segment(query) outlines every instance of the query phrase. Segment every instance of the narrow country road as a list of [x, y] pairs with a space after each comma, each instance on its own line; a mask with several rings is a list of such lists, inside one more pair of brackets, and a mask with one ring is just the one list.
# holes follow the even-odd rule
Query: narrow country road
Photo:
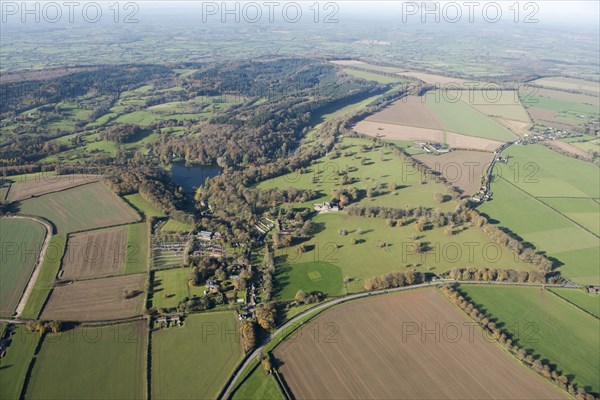
[[308, 314], [328, 308], [345, 302], [370, 296], [396, 292], [407, 290], [412, 290], [418, 288], [439, 286], [448, 283], [455, 283], [469, 285], [497, 285], [539, 287], [551, 287], [570, 288], [577, 289], [582, 288], [569, 282], [561, 285], [555, 284], [527, 283], [503, 282], [496, 282], [458, 281], [447, 279], [441, 280], [414, 285], [375, 291], [358, 293], [324, 302], [295, 316], [277, 329], [257, 348], [245, 358], [243, 363], [237, 369], [235, 373], [230, 379], [219, 397], [222, 400], [227, 400], [231, 395], [234, 388], [241, 375], [250, 364], [262, 351], [265, 345]]

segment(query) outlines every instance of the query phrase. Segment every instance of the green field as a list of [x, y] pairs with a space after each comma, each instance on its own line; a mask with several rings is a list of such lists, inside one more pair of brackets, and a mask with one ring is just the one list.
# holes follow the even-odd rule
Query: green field
[[464, 101], [457, 101], [453, 102], [439, 92], [435, 93], [429, 92], [426, 96], [426, 105], [436, 116], [445, 130], [466, 135], [501, 141], [505, 142], [516, 139], [516, 136], [500, 124], [484, 114], [470, 107]]
[[[363, 196], [358, 204], [399, 208], [420, 206], [432, 208], [439, 208], [445, 211], [451, 211], [456, 205], [453, 201], [447, 201], [440, 204], [434, 200], [433, 195], [437, 192], [446, 194], [446, 188], [443, 184], [430, 181], [425, 184], [421, 184], [423, 175], [393, 153], [391, 148], [372, 149], [363, 151], [362, 145], [372, 145], [372, 141], [364, 139], [346, 138], [342, 141], [343, 148], [339, 158], [322, 157], [313, 163], [303, 175], [298, 171], [261, 182], [257, 187], [261, 189], [279, 188], [284, 189], [291, 187], [302, 189], [310, 189], [318, 192], [319, 198], [302, 204], [310, 208], [314, 202], [330, 201], [332, 190], [342, 188], [350, 189], [356, 187]], [[346, 172], [350, 179], [355, 181], [342, 186], [342, 177], [337, 174]], [[378, 183], [380, 187], [371, 199], [366, 196], [366, 191], [370, 188], [374, 188]], [[392, 190], [391, 184], [397, 185], [397, 190]]]
[[[4, 400], [15, 399], [19, 399], [26, 375], [30, 362], [34, 355], [36, 347], [40, 338], [40, 334], [36, 333], [31, 333], [24, 325], [18, 325], [13, 333], [11, 344], [6, 351], [6, 356], [0, 360], [0, 398]], [[2, 326], [0, 332], [4, 331]]]
[[238, 324], [235, 314], [231, 312], [213, 312], [209, 313], [189, 315], [186, 319], [183, 327], [162, 329], [152, 333], [152, 398], [161, 399], [202, 399], [215, 398], [233, 372], [236, 365], [241, 361], [243, 354], [240, 341]]
[[[452, 236], [445, 235], [443, 227], [417, 232], [413, 223], [400, 227], [389, 227], [385, 219], [350, 216], [338, 213], [317, 215], [313, 220], [319, 232], [304, 244], [307, 250], [299, 254], [294, 246], [276, 251], [277, 266], [285, 272], [291, 264], [292, 272], [297, 264], [319, 261], [341, 267], [342, 277], [349, 277], [352, 281], [348, 283], [348, 292], [362, 291], [365, 280], [388, 272], [412, 270], [439, 273], [458, 267], [476, 267], [509, 268], [520, 270], [528, 270], [535, 269], [532, 265], [517, 261], [512, 253], [489, 240], [477, 227], [456, 227]], [[295, 288], [303, 287], [310, 282], [304, 273], [295, 273], [289, 276], [285, 275], [282, 292], [295, 295], [294, 289], [288, 289], [284, 286]], [[415, 236], [430, 249], [426, 253], [418, 254], [413, 251], [412, 246]], [[339, 274], [326, 274], [333, 281], [317, 283], [319, 287], [339, 287]], [[343, 236], [338, 233], [342, 229], [348, 230], [348, 236]], [[356, 244], [352, 243], [353, 237], [363, 242]], [[378, 242], [387, 243], [386, 247], [379, 247]]]
[[557, 294], [568, 301], [574, 304], [599, 318], [600, 318], [600, 295], [596, 294], [591, 294], [584, 290], [577, 290], [557, 288], [552, 288], [551, 291]]
[[404, 80], [400, 77], [394, 77], [376, 74], [376, 73], [345, 68], [343, 72], [347, 74], [361, 79], [370, 80], [385, 84], [390, 83], [396, 83]]
[[[559, 269], [564, 276], [582, 284], [600, 284], [598, 242], [598, 221], [600, 214], [597, 204], [600, 193], [600, 170], [592, 164], [562, 155], [540, 145], [517, 146], [509, 147], [505, 153], [510, 157], [508, 165], [502, 165], [495, 169], [495, 176], [492, 182], [493, 199], [483, 204], [479, 209], [501, 225], [509, 229], [527, 241], [535, 244], [538, 249], [557, 259], [562, 265]], [[506, 208], [506, 204], [519, 205]]]
[[142, 322], [90, 328], [80, 328], [62, 333], [48, 335], [45, 339], [34, 366], [26, 393], [26, 398], [47, 399], [137, 399], [146, 397], [146, 380], [147, 344], [146, 321]]
[[188, 284], [192, 270], [191, 268], [177, 268], [165, 270], [155, 272], [154, 279], [155, 286], [153, 293], [153, 306], [159, 308], [176, 308], [184, 298], [191, 298], [194, 296], [202, 296], [205, 289], [204, 286], [195, 287]]
[[42, 224], [33, 220], [18, 218], [0, 218], [0, 247], [2, 251], [0, 258], [0, 316], [11, 317], [27, 285], [36, 264], [46, 236], [46, 230]]
[[67, 233], [87, 230], [133, 222], [140, 219], [137, 213], [100, 181], [70, 189], [45, 195], [27, 200], [19, 204], [21, 214], [41, 216], [52, 222], [56, 226], [58, 233]]
[[62, 257], [64, 253], [66, 245], [66, 235], [54, 235], [50, 240], [49, 246], [35, 284], [23, 311], [21, 315], [22, 318], [34, 319], [38, 318], [51, 290], [53, 284], [60, 268]]
[[319, 292], [329, 296], [335, 296], [342, 295], [344, 291], [343, 278], [341, 270], [338, 266], [325, 262], [319, 261], [280, 265], [276, 272], [275, 279], [277, 285], [282, 290], [275, 290], [277, 298], [283, 300], [290, 300], [294, 298], [298, 290], [302, 290], [306, 293]]
[[125, 260], [124, 273], [126, 274], [139, 273], [148, 271], [149, 267], [149, 259], [148, 261], [149, 250], [148, 246], [149, 238], [148, 225], [145, 221], [140, 223], [128, 225], [127, 242], [127, 247]]
[[146, 218], [153, 217], [165, 217], [165, 215], [154, 207], [142, 197], [139, 193], [135, 193], [135, 194], [124, 196], [128, 203], [134, 207], [137, 211], [143, 214]]
[[160, 227], [161, 232], [190, 232], [194, 229], [191, 225], [181, 222], [175, 220], [171, 218], [170, 218], [166, 221], [167, 222]]
[[284, 396], [279, 389], [278, 385], [273, 376], [266, 373], [260, 363], [241, 384], [237, 387], [232, 396], [232, 400], [283, 400]]
[[600, 320], [588, 315], [560, 298], [537, 288], [509, 287], [482, 287], [462, 285], [460, 291], [467, 294], [475, 305], [482, 310], [504, 330], [509, 332], [521, 347], [532, 351], [534, 355], [546, 360], [555, 365], [565, 375], [573, 375], [573, 381], [595, 392], [600, 390], [598, 379], [600, 372], [600, 334]]

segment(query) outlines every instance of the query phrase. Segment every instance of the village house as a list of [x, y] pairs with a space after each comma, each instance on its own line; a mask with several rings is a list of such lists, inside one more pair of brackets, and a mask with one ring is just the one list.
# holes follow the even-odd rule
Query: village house
[[329, 202], [325, 202], [323, 203], [317, 203], [313, 204], [313, 206], [314, 210], [321, 213], [332, 212], [337, 212], [341, 209], [337, 206], [332, 206]]

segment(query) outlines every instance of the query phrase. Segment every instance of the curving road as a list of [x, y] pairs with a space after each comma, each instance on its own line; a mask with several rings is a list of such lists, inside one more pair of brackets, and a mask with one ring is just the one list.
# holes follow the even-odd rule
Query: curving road
[[239, 365], [235, 373], [229, 380], [219, 396], [220, 400], [228, 400], [237, 382], [244, 371], [250, 364], [262, 351], [265, 345], [282, 333], [292, 325], [310, 313], [328, 308], [344, 302], [370, 296], [396, 292], [431, 286], [437, 286], [449, 283], [487, 285], [527, 286], [538, 287], [557, 287], [578, 289], [582, 287], [571, 284], [566, 284], [562, 285], [554, 284], [528, 283], [500, 282], [457, 281], [449, 279], [443, 279], [432, 282], [429, 282], [415, 285], [389, 289], [358, 293], [326, 301], [297, 315], [278, 328], [257, 348], [245, 358], [243, 363]]

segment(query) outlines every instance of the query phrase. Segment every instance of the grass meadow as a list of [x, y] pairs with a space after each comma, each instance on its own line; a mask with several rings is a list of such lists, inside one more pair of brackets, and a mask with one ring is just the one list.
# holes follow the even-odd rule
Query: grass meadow
[[0, 218], [0, 244], [3, 252], [0, 258], [0, 315], [4, 317], [11, 317], [28, 283], [37, 261], [46, 236], [46, 230], [41, 223], [29, 219], [15, 218]]
[[145, 322], [141, 322], [99, 327], [82, 328], [46, 336], [36, 360], [27, 389], [26, 398], [45, 399], [109, 399], [142, 398], [146, 397], [147, 334]]
[[158, 330], [152, 333], [152, 398], [191, 399], [202, 399], [215, 398], [224, 385], [243, 356], [237, 319], [233, 312], [211, 312], [207, 313], [189, 315], [186, 319], [183, 326]]
[[21, 315], [22, 318], [34, 319], [38, 318], [45, 303], [51, 291], [54, 282], [60, 268], [61, 262], [66, 246], [66, 235], [56, 235], [51, 238], [41, 269], [29, 298]]
[[600, 320], [588, 315], [567, 302], [552, 294], [538, 288], [510, 287], [483, 287], [463, 285], [458, 289], [465, 294], [492, 320], [504, 330], [508, 331], [520, 345], [542, 359], [546, 359], [565, 375], [573, 375], [573, 381], [596, 392], [600, 390], [598, 379], [600, 372], [600, 335]]
[[[600, 212], [597, 205], [600, 197], [600, 170], [590, 163], [564, 156], [540, 145], [511, 146], [505, 153], [510, 157], [508, 165], [503, 165], [495, 169], [492, 185], [493, 199], [483, 204], [479, 209], [502, 226], [507, 228], [558, 261], [559, 269], [564, 276], [582, 284], [600, 284], [600, 275], [597, 267], [600, 262], [597, 248]], [[505, 206], [511, 203], [512, 207]]]
[[[6, 351], [6, 355], [0, 361], [0, 397], [2, 399], [19, 399], [30, 363], [34, 355], [36, 348], [41, 337], [39, 333], [32, 333], [23, 325], [18, 325], [12, 335], [12, 342]], [[1, 333], [4, 327], [0, 327]]]

